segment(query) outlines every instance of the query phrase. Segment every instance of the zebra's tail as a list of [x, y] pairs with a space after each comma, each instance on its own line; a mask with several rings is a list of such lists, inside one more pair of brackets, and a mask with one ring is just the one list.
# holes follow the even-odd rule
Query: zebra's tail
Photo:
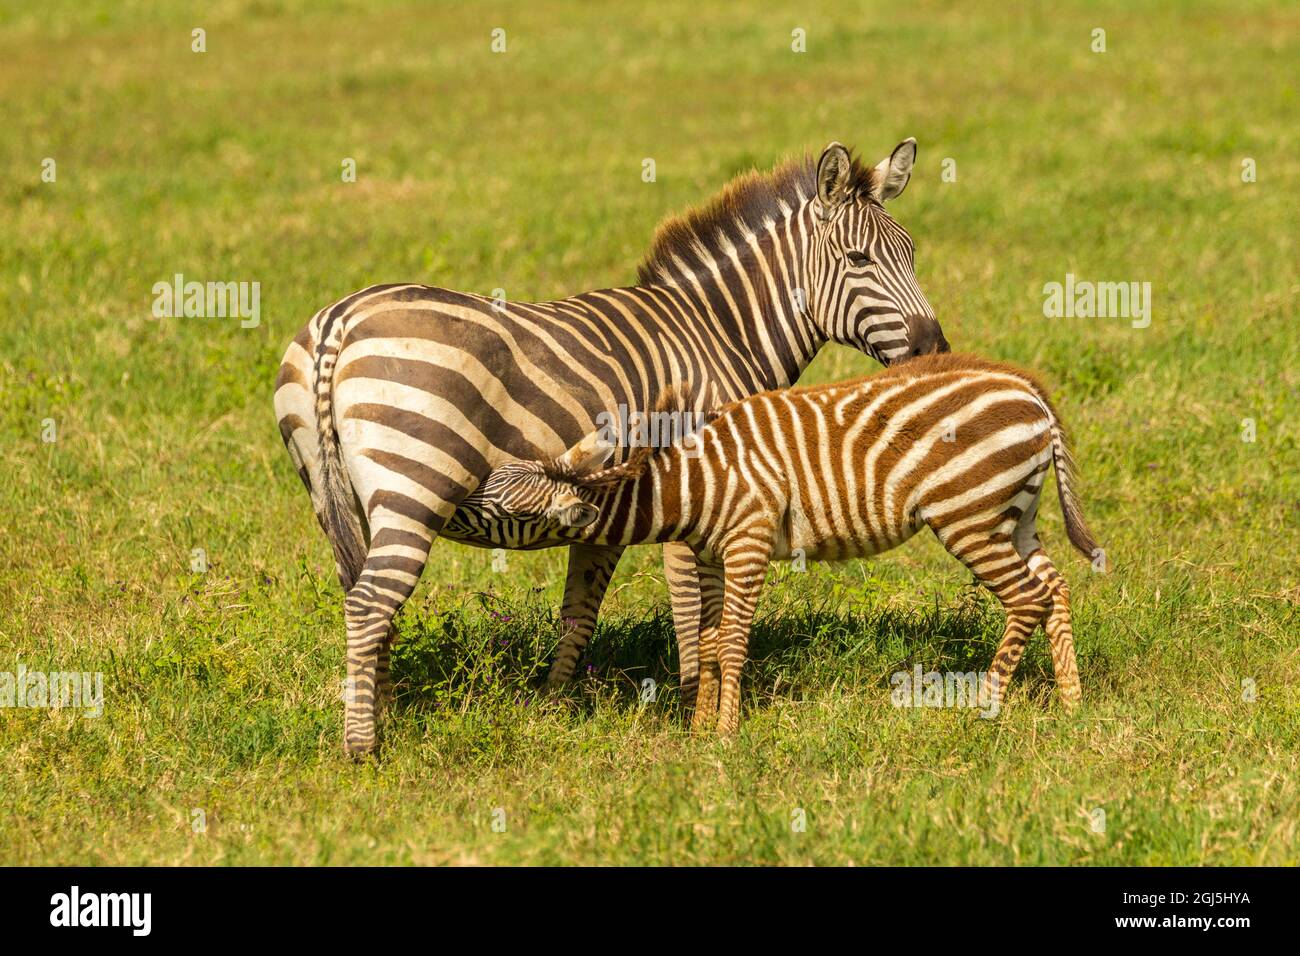
[[1091, 560], [1097, 557], [1098, 547], [1084, 518], [1080, 504], [1073, 487], [1077, 469], [1068, 445], [1068, 440], [1063, 428], [1053, 412], [1051, 419], [1051, 438], [1058, 494], [1069, 539], [1078, 550]]
[[321, 484], [318, 513], [321, 523], [332, 546], [341, 585], [346, 592], [351, 590], [360, 574], [367, 556], [367, 548], [354, 490], [341, 457], [338, 434], [334, 417], [332, 383], [337, 352], [332, 353], [322, 346], [316, 365], [315, 401]]

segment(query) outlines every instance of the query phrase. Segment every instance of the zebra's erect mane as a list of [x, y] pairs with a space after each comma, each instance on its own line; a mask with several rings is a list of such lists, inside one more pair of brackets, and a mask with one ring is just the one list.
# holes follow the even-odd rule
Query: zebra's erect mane
[[626, 462], [605, 468], [589, 474], [579, 474], [553, 461], [543, 463], [543, 474], [552, 480], [569, 483], [581, 487], [599, 490], [609, 488], [642, 475], [645, 471], [651, 458], [660, 450], [650, 446], [641, 446], [634, 449]]
[[[736, 176], [709, 200], [682, 213], [666, 217], [656, 228], [651, 247], [638, 269], [638, 281], [645, 285], [682, 274], [681, 259], [689, 272], [704, 264], [700, 256], [700, 245], [707, 251], [720, 253], [740, 236], [755, 233], [815, 195], [817, 159], [811, 153], [781, 163], [765, 173], [754, 169]], [[877, 178], [874, 169], [863, 163], [854, 155], [851, 159], [850, 189], [865, 196], [870, 194]]]

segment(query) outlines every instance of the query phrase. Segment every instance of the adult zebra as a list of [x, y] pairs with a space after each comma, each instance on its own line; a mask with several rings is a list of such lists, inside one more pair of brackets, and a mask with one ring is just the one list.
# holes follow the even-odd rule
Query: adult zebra
[[[874, 168], [861, 164], [839, 143], [830, 144], [815, 163], [809, 158], [739, 177], [705, 205], [660, 225], [635, 287], [595, 291], [545, 303], [498, 302], [482, 296], [413, 284], [372, 286], [318, 312], [287, 348], [277, 381], [275, 403], [282, 435], [333, 548], [346, 603], [347, 647], [345, 750], [357, 755], [375, 749], [378, 709], [387, 692], [392, 618], [416, 586], [433, 542], [457, 507], [499, 463], [555, 457], [591, 430], [601, 412], [645, 408], [667, 389], [688, 381], [719, 404], [793, 383], [827, 340], [852, 345], [886, 364], [906, 355], [948, 349], [940, 328], [914, 276], [912, 239], [880, 205], [903, 192], [915, 161], [916, 141], [908, 138]], [[562, 616], [567, 625], [549, 679], [568, 680], [595, 626], [599, 606], [623, 548], [571, 545]], [[689, 697], [699, 674], [690, 637], [698, 632], [700, 601], [695, 557], [679, 543], [664, 548], [678, 642], [692, 659], [682, 660], [684, 696]], [[465, 543], [491, 545], [462, 533]]]

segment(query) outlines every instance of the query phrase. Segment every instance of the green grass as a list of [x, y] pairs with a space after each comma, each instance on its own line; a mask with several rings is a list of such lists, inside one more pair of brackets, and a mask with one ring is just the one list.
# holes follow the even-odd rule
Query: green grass
[[[32, 6], [0, 6], [3, 256], [0, 262], [0, 669], [103, 671], [104, 716], [21, 709], [0, 711], [0, 863], [899, 863], [1272, 864], [1300, 862], [1300, 544], [1300, 336], [1296, 333], [1300, 14], [1263, 2], [999, 5], [996, 15], [924, 1], [851, 13], [836, 3], [528, 5], [225, 2], [206, 6], [64, 2]], [[271, 388], [284, 345], [316, 309], [367, 283], [408, 279], [533, 300], [629, 282], [658, 218], [706, 197], [737, 171], [841, 138], [876, 160], [907, 134], [920, 139], [920, 164], [894, 212], [918, 240], [918, 274], [955, 346], [1041, 370], [1076, 436], [1085, 508], [1115, 567], [1103, 577], [1068, 550], [1054, 497], [1044, 505], [1043, 536], [1073, 588], [1085, 709], [1069, 717], [1056, 705], [1045, 639], [1033, 643], [1003, 715], [890, 706], [888, 675], [900, 669], [983, 669], [1001, 632], [1001, 614], [929, 537], [873, 562], [776, 570], [760, 609], [739, 737], [728, 745], [684, 733], [658, 552], [630, 552], [614, 585], [583, 681], [562, 701], [537, 692], [557, 631], [564, 553], [515, 554], [494, 574], [488, 553], [440, 543], [401, 624], [398, 688], [381, 762], [353, 767], [341, 754], [343, 626], [331, 558], [274, 428]], [[262, 283], [262, 321], [150, 318], [151, 285], [174, 275]], [[1043, 318], [1041, 287], [1065, 276], [1153, 283], [1154, 322]], [[871, 370], [864, 356], [829, 346], [805, 380], [828, 381]], [[208, 53], [190, 53], [191, 28], [206, 28]], [[506, 28], [508, 53], [490, 53], [490, 30]], [[794, 27], [807, 29], [807, 54], [789, 51]], [[1092, 28], [1107, 29], [1107, 53], [1090, 52]], [[358, 182], [339, 181], [344, 157], [358, 160]], [[190, 573], [192, 548], [207, 552], [207, 574]], [[57, 182], [41, 183], [42, 158], [57, 160]], [[1241, 182], [1243, 158], [1257, 161], [1258, 182]], [[656, 159], [657, 182], [640, 181], [644, 157]], [[638, 697], [644, 677], [659, 682], [653, 703]], [[957, 160], [957, 182], [941, 181], [943, 158]]]

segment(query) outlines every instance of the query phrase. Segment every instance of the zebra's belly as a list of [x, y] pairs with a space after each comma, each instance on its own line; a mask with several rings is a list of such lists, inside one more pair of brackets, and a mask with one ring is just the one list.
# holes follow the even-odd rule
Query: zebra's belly
[[814, 523], [797, 500], [789, 508], [784, 520], [778, 528], [773, 555], [774, 560], [800, 560], [832, 561], [871, 557], [899, 546], [915, 534], [919, 526], [899, 515], [896, 520], [886, 522], [878, 518], [870, 519], [861, 511], [854, 514], [824, 514]]

